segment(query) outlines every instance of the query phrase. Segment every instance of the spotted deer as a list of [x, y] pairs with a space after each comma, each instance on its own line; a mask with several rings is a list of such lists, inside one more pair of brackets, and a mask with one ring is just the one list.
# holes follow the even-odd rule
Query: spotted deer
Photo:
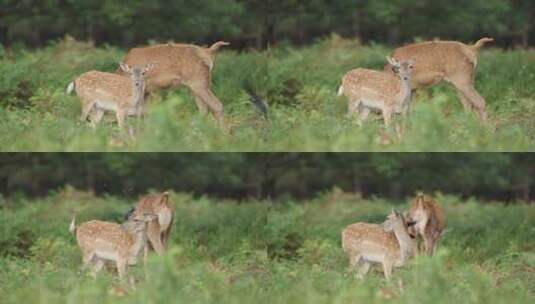
[[143, 67], [137, 66], [131, 66], [124, 63], [120, 63], [120, 68], [128, 77], [106, 72], [92, 71], [83, 74], [70, 83], [67, 89], [67, 93], [70, 94], [75, 90], [82, 103], [82, 113], [80, 119], [85, 122], [90, 114], [91, 116], [91, 123], [95, 127], [101, 120], [106, 110], [115, 112], [118, 124], [121, 129], [124, 127], [127, 116], [132, 116], [136, 115], [139, 119], [144, 109], [145, 93], [145, 76], [154, 66], [151, 62]]
[[342, 231], [342, 247], [349, 259], [351, 271], [358, 267], [359, 273], [361, 277], [365, 276], [369, 270], [372, 263], [382, 263], [384, 275], [387, 280], [390, 280], [393, 267], [402, 267], [411, 258], [416, 255], [417, 250], [415, 241], [409, 235], [407, 229], [407, 222], [403, 215], [393, 210], [384, 223], [380, 225], [361, 222], [350, 225]]
[[419, 193], [416, 198], [412, 203], [409, 212], [410, 221], [415, 224], [411, 227], [410, 226], [409, 232], [415, 236], [419, 235], [423, 238], [425, 253], [430, 256], [435, 253], [439, 240], [446, 226], [445, 216], [443, 211], [439, 204], [430, 197]]
[[92, 267], [92, 275], [95, 276], [102, 268], [107, 260], [115, 262], [120, 279], [124, 279], [126, 274], [127, 266], [137, 264], [138, 258], [142, 250], [147, 244], [147, 223], [156, 218], [156, 216], [151, 214], [144, 214], [132, 217], [126, 222], [121, 225], [109, 222], [94, 220], [84, 223], [76, 227], [74, 216], [71, 222], [69, 230], [75, 236], [78, 246], [82, 252], [83, 256], [83, 268]]
[[[476, 110], [480, 119], [484, 121], [487, 119], [486, 103], [484, 98], [477, 92], [474, 86], [479, 54], [481, 48], [488, 43], [494, 41], [492, 38], [483, 38], [473, 45], [468, 45], [460, 42], [450, 41], [435, 41], [418, 43], [400, 47], [393, 52], [392, 57], [401, 61], [411, 59], [415, 60], [415, 67], [412, 78], [411, 89], [417, 89], [433, 85], [445, 81], [453, 85], [457, 92], [458, 96], [466, 111]], [[388, 63], [385, 67], [385, 71], [391, 71], [392, 65]]]
[[383, 116], [385, 125], [390, 125], [392, 114], [401, 114], [405, 115], [408, 111], [411, 100], [411, 91], [410, 84], [412, 71], [415, 63], [411, 60], [399, 61], [393, 58], [387, 58], [396, 73], [393, 74], [382, 71], [378, 71], [359, 68], [348, 72], [343, 78], [338, 94], [340, 96], [345, 95], [348, 99], [349, 103], [348, 112], [349, 117], [359, 113], [361, 122], [365, 121], [372, 110], [377, 110], [381, 112]]
[[[184, 44], [175, 44], [171, 43], [131, 49], [123, 60], [126, 64], [142, 66], [152, 62], [156, 62], [155, 68], [148, 74], [147, 83], [147, 91], [151, 92], [158, 89], [170, 88], [184, 86], [189, 88], [195, 99], [198, 109], [204, 116], [210, 111], [221, 127], [224, 127], [224, 122], [223, 105], [212, 91], [212, 74], [215, 64], [215, 58], [217, 53], [220, 48], [230, 44], [227, 42], [220, 41], [207, 48], [194, 45]], [[117, 73], [124, 74], [124, 71], [118, 70]]]
[[169, 199], [169, 192], [165, 190], [165, 192], [157, 194], [148, 195], [140, 199], [138, 203], [126, 216], [127, 219], [146, 213], [154, 214], [158, 217], [149, 222], [147, 230], [148, 240], [150, 246], [147, 246], [145, 253], [145, 257], [147, 255], [149, 247], [156, 251], [159, 254], [163, 254], [166, 250], [168, 245], [168, 241], [174, 218], [172, 204]]

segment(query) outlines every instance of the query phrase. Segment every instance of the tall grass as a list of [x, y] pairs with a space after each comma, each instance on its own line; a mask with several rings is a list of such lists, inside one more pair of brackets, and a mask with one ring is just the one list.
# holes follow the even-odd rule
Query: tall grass
[[[266, 52], [243, 52], [223, 51], [218, 58], [214, 76], [214, 91], [224, 104], [231, 132], [227, 135], [218, 129], [213, 119], [200, 116], [191, 97], [185, 89], [158, 93], [151, 98], [149, 111], [135, 142], [118, 131], [112, 115], [95, 130], [77, 120], [80, 114], [80, 103], [77, 97], [65, 95], [66, 85], [78, 75], [92, 69], [113, 72], [126, 51], [110, 47], [100, 48], [67, 39], [35, 51], [17, 50], [0, 54], [0, 144], [3, 151], [533, 151], [535, 146], [535, 56], [533, 51], [505, 51], [489, 49], [484, 50], [479, 61], [477, 88], [487, 101], [490, 115], [489, 124], [481, 124], [472, 113], [465, 113], [453, 89], [447, 85], [440, 85], [421, 92], [416, 96], [404, 137], [398, 138], [394, 129], [384, 129], [379, 119], [373, 119], [361, 127], [346, 118], [346, 100], [335, 95], [343, 74], [356, 67], [381, 69], [390, 50], [378, 45], [363, 46], [332, 37], [307, 48], [278, 47]], [[270, 118], [267, 122], [250, 103], [244, 88], [248, 84], [270, 103]]]
[[358, 221], [381, 222], [392, 207], [405, 208], [406, 202], [391, 202], [380, 199], [366, 200], [348, 195], [341, 197], [329, 193], [311, 201], [250, 202], [218, 201], [207, 198], [193, 198], [186, 194], [171, 194], [176, 208], [176, 220], [172, 231], [169, 252], [162, 256], [150, 255], [147, 278], [140, 265], [132, 268], [138, 282], [135, 293], [117, 279], [112, 266], [95, 280], [79, 269], [81, 262], [80, 253], [67, 229], [71, 215], [76, 213], [79, 223], [90, 219], [119, 220], [133, 202], [114, 197], [96, 197], [91, 194], [67, 189], [33, 201], [25, 199], [2, 200], [0, 214], [0, 295], [3, 303], [160, 303], [177, 302], [200, 303], [425, 303], [525, 303], [532, 302], [535, 296], [535, 242], [532, 236], [535, 230], [535, 208], [528, 205], [504, 205], [498, 202], [484, 204], [472, 199], [465, 201], [453, 196], [437, 195], [448, 217], [448, 227], [435, 257], [419, 257], [403, 268], [394, 270], [393, 281], [385, 282], [380, 267], [374, 268], [363, 282], [347, 271], [347, 263], [340, 246], [340, 231], [347, 225]]

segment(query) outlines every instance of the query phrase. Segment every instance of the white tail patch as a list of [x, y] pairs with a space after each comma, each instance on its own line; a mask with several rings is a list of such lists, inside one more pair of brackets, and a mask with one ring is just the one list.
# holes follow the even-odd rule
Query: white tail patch
[[73, 216], [72, 220], [69, 227], [69, 232], [73, 234], [74, 234], [76, 230], [75, 221], [75, 216]]
[[343, 85], [341, 85], [338, 90], [338, 93], [337, 94], [339, 97], [343, 95], [343, 91], [344, 91]]
[[68, 95], [72, 94], [73, 90], [74, 92], [75, 85], [74, 81], [72, 82], [70, 82], [67, 88], [66, 92]]

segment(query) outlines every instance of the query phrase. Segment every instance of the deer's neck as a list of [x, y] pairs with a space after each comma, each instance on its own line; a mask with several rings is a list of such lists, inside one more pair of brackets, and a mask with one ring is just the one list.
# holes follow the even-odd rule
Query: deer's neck
[[401, 87], [399, 98], [403, 107], [408, 106], [411, 100], [412, 96], [411, 79], [404, 80], [403, 77], [399, 76]]
[[403, 264], [416, 253], [416, 245], [414, 241], [410, 236], [406, 230], [406, 229], [402, 228], [400, 229], [396, 229], [395, 228], [394, 233], [398, 241], [400, 248], [400, 255], [401, 263]]
[[132, 81], [132, 93], [133, 91], [132, 98], [132, 105], [136, 107], [136, 108], [142, 106], [143, 106], [144, 101], [145, 87], [145, 83], [143, 80], [140, 85], [141, 86], [136, 86], [134, 81]]

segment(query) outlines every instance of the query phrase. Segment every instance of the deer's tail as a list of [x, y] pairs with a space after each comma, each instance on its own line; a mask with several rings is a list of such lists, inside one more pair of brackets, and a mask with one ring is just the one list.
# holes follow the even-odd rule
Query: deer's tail
[[344, 89], [343, 84], [341, 85], [340, 86], [338, 90], [337, 96], [339, 97], [343, 95], [344, 91]]
[[210, 53], [211, 52], [214, 53], [218, 51], [221, 47], [230, 45], [230, 43], [228, 42], [223, 41], [219, 41], [215, 43], [209, 48]]
[[491, 42], [495, 41], [494, 40], [493, 38], [484, 37], [479, 40], [473, 45], [472, 44], [472, 49], [477, 52], [484, 46], [488, 43]]
[[75, 89], [75, 81], [71, 81], [73, 82], [70, 82], [66, 90], [66, 92], [68, 95], [72, 94], [72, 93]]
[[73, 234], [74, 235], [76, 235], [76, 229], [75, 220], [75, 216], [73, 216], [72, 220], [69, 227], [69, 232]]

